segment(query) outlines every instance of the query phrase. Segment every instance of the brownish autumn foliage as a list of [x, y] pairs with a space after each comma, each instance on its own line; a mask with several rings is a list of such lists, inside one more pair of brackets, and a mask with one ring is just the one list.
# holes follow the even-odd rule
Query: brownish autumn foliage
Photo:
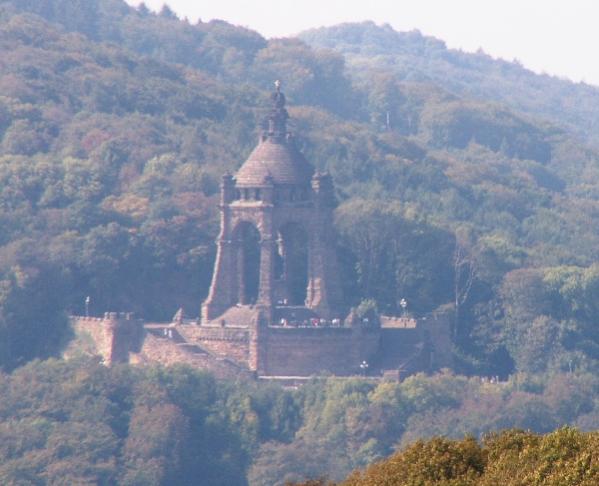
[[[510, 430], [490, 435], [480, 444], [471, 437], [460, 440], [451, 440], [443, 438], [434, 438], [428, 441], [419, 441], [385, 460], [375, 464], [362, 471], [355, 471], [337, 486], [553, 486], [593, 486], [599, 484], [599, 432], [582, 433], [575, 429], [566, 427], [544, 436], [519, 430]], [[332, 484], [322, 480], [304, 482], [302, 486], [323, 486]]]

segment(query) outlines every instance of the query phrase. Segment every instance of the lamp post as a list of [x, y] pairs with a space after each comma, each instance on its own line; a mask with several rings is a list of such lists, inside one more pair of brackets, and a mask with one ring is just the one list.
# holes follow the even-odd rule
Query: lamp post
[[90, 296], [87, 296], [85, 300], [85, 313], [86, 317], [89, 317], [89, 310], [90, 300], [91, 302]]
[[402, 298], [400, 301], [400, 306], [402, 309], [402, 315], [405, 317], [406, 314], [407, 302], [405, 298]]
[[360, 364], [359, 366], [361, 370], [362, 375], [365, 376], [367, 372], [369, 365], [364, 359]]

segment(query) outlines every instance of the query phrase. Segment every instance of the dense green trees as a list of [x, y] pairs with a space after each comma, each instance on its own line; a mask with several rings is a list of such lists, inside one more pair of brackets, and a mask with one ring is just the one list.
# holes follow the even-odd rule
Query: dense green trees
[[410, 304], [410, 310], [419, 313], [433, 310], [440, 305], [452, 300], [451, 263], [456, 243], [453, 235], [429, 224], [410, 207], [404, 208], [397, 202], [372, 201], [353, 199], [340, 206], [336, 214], [336, 223], [347, 249], [355, 258], [355, 276], [346, 275], [347, 282], [357, 282], [358, 289], [347, 293], [376, 300], [383, 312], [397, 314], [401, 312], [399, 302], [404, 297]]
[[543, 371], [549, 368], [568, 370], [575, 368], [593, 369], [593, 362], [597, 358], [599, 338], [595, 329], [594, 320], [597, 313], [596, 304], [598, 296], [598, 278], [597, 265], [585, 268], [577, 267], [556, 267], [540, 269], [525, 269], [515, 270], [506, 274], [501, 289], [502, 302], [506, 313], [504, 321], [506, 338], [519, 369], [530, 371]]
[[[457, 370], [506, 377], [513, 372], [595, 372], [599, 358], [595, 317], [597, 298], [599, 155], [570, 134], [581, 118], [571, 111], [568, 119], [549, 125], [533, 117], [552, 112], [545, 104], [527, 104], [528, 116], [508, 108], [513, 101], [497, 93], [481, 98], [456, 89], [457, 80], [422, 75], [423, 64], [406, 74], [404, 59], [436, 57], [460, 72], [502, 67], [493, 77], [510, 83], [522, 68], [447, 51], [441, 43], [414, 33], [397, 36], [386, 27], [346, 26], [317, 41], [326, 48], [359, 42], [366, 52], [375, 52], [383, 43], [396, 57], [396, 66], [377, 64], [389, 58], [364, 59], [310, 47], [297, 39], [267, 40], [255, 33], [220, 21], [191, 25], [164, 11], [160, 15], [129, 7], [119, 0], [22, 2], [6, 1], [0, 4], [0, 217], [0, 364], [8, 370], [32, 358], [56, 355], [68, 335], [65, 314], [83, 312], [84, 297], [90, 295], [94, 314], [110, 310], [135, 311], [150, 319], [168, 319], [180, 306], [193, 316], [207, 290], [214, 256], [219, 176], [239, 166], [255, 143], [271, 81], [281, 76], [290, 101], [291, 125], [305, 154], [319, 169], [333, 173], [339, 203], [335, 219], [347, 303], [354, 306], [368, 298], [383, 312], [397, 312], [399, 299], [407, 298], [410, 312], [424, 313], [448, 303], [454, 306], [454, 335]], [[299, 423], [272, 418], [262, 440], [289, 440]], [[367, 438], [347, 463], [355, 464], [391, 450]], [[183, 423], [169, 407], [171, 428], [176, 432]], [[536, 410], [535, 400], [522, 399], [528, 410]], [[140, 404], [139, 423], [149, 419]], [[427, 421], [414, 419], [414, 431]]]
[[[4, 0], [0, 4], [0, 366], [9, 375], [0, 373], [0, 483], [193, 484], [275, 484], [327, 476], [336, 480], [424, 437], [482, 437], [490, 431], [513, 426], [545, 433], [568, 423], [586, 430], [597, 429], [599, 340], [595, 323], [599, 298], [598, 152], [582, 144], [572, 131], [594, 141], [595, 89], [531, 75], [517, 65], [445, 50], [443, 43], [416, 33], [396, 34], [389, 27], [347, 26], [303, 37], [311, 42], [341, 50], [316, 49], [297, 39], [266, 40], [257, 33], [219, 21], [189, 25], [164, 8], [159, 16], [116, 0]], [[184, 368], [154, 369], [104, 368], [91, 361], [28, 361], [57, 355], [69, 336], [67, 312], [82, 313], [85, 296], [91, 296], [92, 314], [112, 310], [135, 311], [149, 319], [169, 319], [179, 306], [195, 315], [210, 281], [217, 225], [217, 194], [220, 175], [237, 169], [254, 145], [272, 80], [282, 77], [299, 146], [318, 169], [333, 173], [339, 202], [335, 218], [347, 305], [397, 314], [399, 299], [407, 298], [409, 313], [426, 313], [448, 302], [457, 307], [453, 333], [457, 369], [469, 375], [501, 375], [502, 384], [446, 372], [430, 377], [418, 375], [399, 383], [325, 379], [312, 381], [295, 392], [272, 386], [216, 382], [210, 376]], [[584, 451], [594, 438], [566, 429], [544, 437], [516, 431], [488, 438], [480, 445], [470, 438], [459, 443], [443, 439], [418, 443], [382, 468], [391, 476], [409, 458], [413, 481], [432, 481], [424, 472], [461, 484], [498, 484], [543, 474], [556, 484], [568, 484], [560, 474], [574, 463], [589, 464]], [[570, 107], [556, 116], [556, 102], [568, 90]], [[584, 484], [584, 466], [570, 476], [572, 484]], [[378, 476], [377, 467], [347, 481]], [[452, 457], [452, 467], [431, 458]]]
[[53, 356], [70, 338], [69, 324], [65, 311], [65, 289], [61, 271], [57, 266], [44, 261], [34, 241], [22, 240], [4, 248], [0, 270], [0, 367], [7, 369], [11, 369], [32, 359]]
[[442, 40], [423, 35], [419, 31], [397, 32], [388, 24], [378, 26], [371, 21], [359, 23], [350, 23], [324, 28], [317, 28], [301, 33], [300, 37], [312, 46], [334, 49], [344, 55], [353, 75], [364, 80], [369, 79], [373, 71], [391, 72], [396, 78], [411, 83], [433, 83], [460, 97], [500, 103], [518, 111], [542, 118], [568, 128], [596, 145], [598, 141], [595, 127], [599, 116], [596, 106], [599, 93], [596, 87], [582, 83], [575, 84], [569, 81], [546, 75], [537, 75], [528, 70], [515, 60], [511, 62], [495, 59], [483, 52], [469, 53], [447, 48]]
[[[152, 319], [167, 319], [181, 306], [194, 315], [209, 283], [217, 229], [216, 195], [221, 174], [238, 166], [251, 149], [265, 109], [266, 90], [274, 78], [283, 78], [298, 143], [318, 169], [332, 172], [338, 191], [337, 228], [340, 234], [339, 251], [348, 306], [373, 298], [381, 311], [396, 313], [399, 299], [407, 298], [410, 312], [424, 313], [449, 302], [456, 306], [454, 338], [460, 371], [506, 376], [515, 370], [595, 368], [597, 339], [590, 318], [595, 300], [591, 272], [599, 258], [599, 235], [595, 221], [599, 155], [569, 134], [574, 119], [552, 126], [509, 109], [513, 100], [491, 95], [481, 100], [453, 88], [454, 78], [423, 83], [415, 71], [405, 77], [380, 58], [363, 63], [354, 55], [312, 48], [297, 39], [266, 40], [255, 33], [220, 21], [191, 25], [164, 11], [159, 16], [116, 0], [96, 0], [79, 10], [71, 0], [1, 3], [0, 45], [4, 66], [0, 80], [0, 261], [8, 283], [16, 259], [26, 260], [28, 242], [35, 242], [37, 259], [26, 266], [44, 288], [52, 288], [52, 301], [67, 311], [82, 312], [85, 296], [91, 295], [93, 311], [130, 310]], [[381, 44], [393, 49], [398, 59], [438, 57], [452, 74], [468, 68], [511, 80], [520, 67], [501, 74], [488, 58], [448, 52], [441, 43], [414, 33], [402, 35], [369, 24], [305, 35], [312, 42], [341, 49], [360, 41], [364, 52], [375, 52]], [[544, 309], [531, 293], [528, 303], [518, 303], [531, 289], [516, 295], [528, 272], [542, 274], [539, 297], [551, 301]], [[65, 326], [52, 317], [54, 344], [42, 353], [19, 351], [11, 361], [56, 353]], [[10, 314], [19, 330], [39, 320]], [[566, 267], [589, 273], [589, 277], [570, 275]], [[528, 106], [531, 115], [546, 113]]]
[[0, 477], [5, 485], [30, 481], [42, 484], [65, 483], [78, 484], [197, 484], [200, 477], [204, 484], [223, 485], [246, 484], [244, 469], [248, 460], [248, 453], [222, 409], [216, 382], [208, 375], [182, 368], [167, 370], [132, 370], [125, 368], [106, 369], [101, 365], [90, 361], [58, 362], [60, 361], [36, 362], [1, 378], [2, 396], [0, 405], [1, 425]]
[[[408, 378], [402, 383], [331, 379], [311, 382], [298, 390], [296, 398], [301, 405], [303, 420], [291, 442], [271, 442], [262, 444], [249, 472], [250, 483], [260, 485], [279, 485], [308, 478], [326, 477], [338, 481], [344, 478], [350, 469], [361, 468], [419, 440], [437, 436], [443, 436], [457, 439], [469, 434], [479, 439], [496, 430], [515, 427], [545, 433], [566, 424], [577, 424], [586, 429], [595, 428], [594, 395], [598, 382], [589, 374], [535, 375], [520, 374], [503, 383], [494, 383], [478, 378], [468, 378], [442, 373], [431, 377], [419, 375]], [[426, 469], [414, 466], [413, 475], [424, 474]], [[450, 441], [440, 441], [447, 446]]]
[[[502, 384], [457, 376], [447, 372], [432, 376], [416, 375], [400, 383], [335, 378], [314, 380], [292, 392], [273, 385], [236, 382], [218, 382], [206, 373], [184, 367], [164, 368], [132, 368], [118, 365], [109, 369], [88, 359], [68, 361], [35, 361], [0, 377], [0, 479], [6, 484], [30, 481], [48, 485], [57, 482], [105, 484], [142, 484], [277, 485], [322, 476], [341, 481], [351, 470], [364, 467], [414, 443], [419, 439], [442, 435], [457, 439], [468, 433], [481, 440], [494, 430], [515, 427], [545, 433], [566, 424], [577, 425], [585, 430], [596, 425], [598, 380], [592, 375], [574, 372], [558, 375], [518, 375]], [[516, 441], [525, 444], [521, 474], [533, 474], [537, 465], [560, 478], [561, 468], [579, 460], [589, 436], [559, 430], [552, 439], [539, 438], [533, 434], [491, 436], [483, 441], [484, 474], [501, 474], [485, 458], [502, 463], [496, 467], [507, 467], [513, 459], [504, 448]], [[450, 440], [437, 440], [430, 443], [421, 442], [408, 449], [430, 465], [410, 460], [413, 477], [441, 466], [429, 455], [415, 453], [431, 447], [458, 462], [468, 454], [479, 455], [477, 442], [469, 439], [455, 450]], [[554, 468], [534, 451], [540, 443], [547, 452], [552, 450], [562, 458]], [[456, 471], [464, 474], [469, 468], [458, 463]], [[480, 464], [471, 472], [481, 473]]]

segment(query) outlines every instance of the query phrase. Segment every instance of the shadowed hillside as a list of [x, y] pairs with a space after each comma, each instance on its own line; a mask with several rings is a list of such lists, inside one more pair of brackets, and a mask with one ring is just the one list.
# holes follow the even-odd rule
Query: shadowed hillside
[[337, 26], [310, 30], [302, 33], [299, 37], [314, 47], [334, 49], [345, 56], [353, 76], [366, 81], [372, 72], [389, 71], [405, 82], [434, 83], [457, 96], [501, 103], [513, 110], [549, 120], [555, 124], [564, 126], [596, 146], [599, 142], [597, 131], [599, 124], [599, 87], [577, 83], [544, 74], [538, 75], [525, 68], [517, 61], [510, 62], [493, 58], [481, 51], [473, 54], [447, 48], [442, 40], [422, 35], [419, 31], [397, 32], [387, 24], [378, 26], [372, 22], [342, 24]]

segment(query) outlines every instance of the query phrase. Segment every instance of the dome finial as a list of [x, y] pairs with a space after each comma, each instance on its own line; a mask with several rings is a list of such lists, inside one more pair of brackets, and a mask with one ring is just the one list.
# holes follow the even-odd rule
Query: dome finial
[[287, 134], [286, 123], [289, 116], [285, 107], [285, 96], [281, 91], [281, 81], [277, 79], [274, 83], [276, 91], [271, 96], [273, 106], [267, 118], [267, 129], [262, 138], [270, 137], [276, 140], [284, 140]]
[[274, 83], [275, 88], [275, 92], [271, 95], [274, 105], [274, 109], [283, 109], [286, 101], [285, 96], [281, 91], [281, 87], [282, 85], [281, 81], [277, 79]]

